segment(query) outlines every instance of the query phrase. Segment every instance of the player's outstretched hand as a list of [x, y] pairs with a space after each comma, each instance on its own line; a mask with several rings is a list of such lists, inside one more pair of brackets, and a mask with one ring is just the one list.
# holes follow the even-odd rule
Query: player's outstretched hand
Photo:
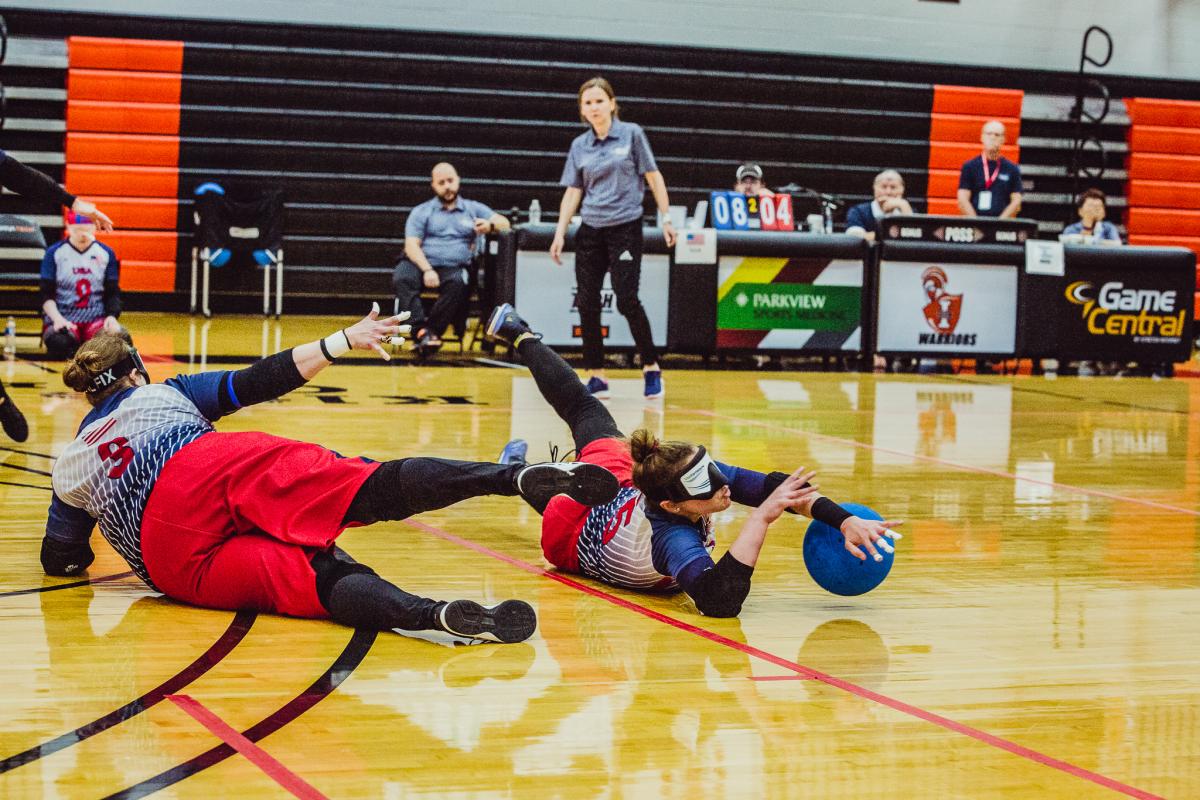
[[100, 232], [111, 232], [114, 228], [112, 220], [103, 212], [98, 209], [94, 203], [85, 199], [77, 197], [71, 208], [73, 212], [89, 217]]
[[860, 547], [867, 549], [874, 561], [881, 561], [884, 557], [877, 551], [876, 546], [890, 553], [894, 552], [892, 545], [888, 542], [888, 538], [895, 540], [902, 538], [902, 535], [890, 529], [903, 524], [902, 521], [881, 521], [864, 519], [852, 515], [841, 524], [841, 531], [845, 538], [845, 549], [859, 559], [866, 560], [866, 555]]
[[816, 475], [815, 471], [800, 467], [787, 477], [759, 506], [755, 511], [768, 524], [775, 522], [784, 511], [798, 504], [805, 498], [817, 492], [819, 487], [811, 483], [811, 479]]
[[394, 316], [380, 319], [380, 306], [376, 301], [368, 315], [358, 322], [344, 330], [348, 341], [353, 349], [374, 350], [386, 361], [392, 358], [382, 345], [391, 343], [400, 344], [411, 331], [411, 326], [402, 323], [409, 318], [410, 312], [406, 311]]

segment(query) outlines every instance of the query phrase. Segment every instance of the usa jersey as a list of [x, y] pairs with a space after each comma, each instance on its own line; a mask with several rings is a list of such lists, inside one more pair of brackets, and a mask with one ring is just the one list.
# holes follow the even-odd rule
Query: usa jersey
[[218, 395], [220, 382], [232, 373], [223, 371], [176, 377], [164, 383], [128, 389], [108, 399], [85, 417], [77, 435], [56, 461], [51, 478], [54, 491], [47, 527], [47, 536], [67, 542], [85, 542], [96, 522], [104, 538], [127, 561], [138, 577], [153, 587], [142, 558], [140, 532], [142, 515], [154, 485], [169, 459], [184, 446], [214, 429], [212, 423], [221, 416]]
[[696, 524], [682, 524], [681, 518], [656, 515], [652, 518], [646, 514], [644, 494], [631, 487], [623, 487], [612, 502], [593, 508], [588, 515], [577, 544], [580, 573], [615, 586], [634, 589], [670, 591], [678, 588], [674, 576], [681, 568], [694, 559], [711, 553], [716, 543], [709, 517], [704, 517]]
[[98, 241], [94, 241], [88, 248], [81, 252], [72, 245], [69, 239], [64, 239], [48, 248], [43, 259], [40, 279], [54, 282], [56, 287], [55, 300], [60, 313], [69, 321], [75, 323], [87, 323], [104, 318], [104, 283], [119, 280], [119, 261], [113, 249]]

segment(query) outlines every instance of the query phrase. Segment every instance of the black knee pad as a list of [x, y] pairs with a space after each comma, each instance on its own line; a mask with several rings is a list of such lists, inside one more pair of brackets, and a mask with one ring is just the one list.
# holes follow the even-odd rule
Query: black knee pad
[[319, 551], [312, 557], [311, 562], [316, 574], [316, 588], [319, 600], [325, 608], [329, 611], [329, 599], [332, 591], [337, 582], [350, 575], [359, 574], [377, 574], [373, 569], [355, 561], [342, 551], [336, 548], [331, 550]]

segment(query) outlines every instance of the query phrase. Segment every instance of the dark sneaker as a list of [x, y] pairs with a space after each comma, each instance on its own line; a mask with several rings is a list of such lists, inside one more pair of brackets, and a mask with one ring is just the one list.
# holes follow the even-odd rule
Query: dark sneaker
[[507, 465], [516, 464], [525, 464], [527, 454], [528, 446], [526, 441], [522, 439], [514, 439], [507, 443], [502, 451], [498, 460], [499, 464]]
[[587, 391], [593, 396], [599, 399], [609, 399], [610, 395], [609, 384], [604, 379], [594, 376], [588, 380], [586, 387]]
[[7, 395], [2, 383], [0, 383], [0, 425], [7, 436], [17, 442], [24, 442], [28, 437], [29, 430], [25, 417], [17, 407], [11, 397]]
[[504, 303], [497, 306], [490, 315], [485, 329], [485, 338], [490, 341], [500, 341], [512, 346], [515, 341], [521, 334], [528, 333], [541, 338], [540, 334], [534, 334], [527, 323], [518, 315], [512, 304]]
[[469, 600], [454, 600], [443, 605], [438, 613], [438, 622], [442, 629], [453, 635], [506, 643], [513, 643], [527, 640], [537, 628], [536, 612], [528, 603], [518, 600], [506, 600], [497, 605], [488, 607]]
[[415, 343], [415, 348], [419, 357], [423, 359], [431, 357], [437, 353], [441, 348], [443, 343], [441, 339], [429, 332], [424, 330], [419, 333]]
[[543, 508], [555, 495], [564, 494], [582, 505], [589, 506], [603, 505], [614, 500], [620, 488], [617, 478], [605, 468], [586, 462], [567, 463], [540, 463], [526, 467], [518, 473], [516, 481], [518, 492], [536, 508]]
[[643, 373], [644, 377], [644, 397], [648, 399], [660, 398], [664, 395], [662, 375], [661, 370], [651, 370]]

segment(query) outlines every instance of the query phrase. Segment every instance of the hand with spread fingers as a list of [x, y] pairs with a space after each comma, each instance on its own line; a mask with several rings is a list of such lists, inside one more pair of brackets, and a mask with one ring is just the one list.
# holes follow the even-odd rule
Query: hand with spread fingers
[[373, 303], [372, 310], [367, 316], [344, 331], [351, 348], [363, 350], [374, 350], [385, 360], [391, 361], [391, 355], [383, 348], [385, 344], [401, 344], [411, 331], [411, 325], [401, 324], [410, 317], [410, 312], [406, 311], [394, 316], [379, 318], [380, 308], [378, 303]]
[[845, 538], [845, 549], [859, 559], [866, 560], [866, 555], [861, 548], [865, 548], [875, 561], [881, 561], [883, 557], [877, 550], [876, 546], [890, 553], [895, 551], [888, 539], [896, 540], [902, 538], [902, 535], [890, 529], [902, 525], [902, 521], [884, 521], [864, 519], [853, 515], [841, 523], [841, 531]]
[[802, 503], [805, 498], [818, 492], [818, 487], [810, 483], [811, 479], [816, 475], [815, 471], [800, 467], [787, 477], [756, 509], [756, 513], [768, 524], [775, 522], [783, 512]]

